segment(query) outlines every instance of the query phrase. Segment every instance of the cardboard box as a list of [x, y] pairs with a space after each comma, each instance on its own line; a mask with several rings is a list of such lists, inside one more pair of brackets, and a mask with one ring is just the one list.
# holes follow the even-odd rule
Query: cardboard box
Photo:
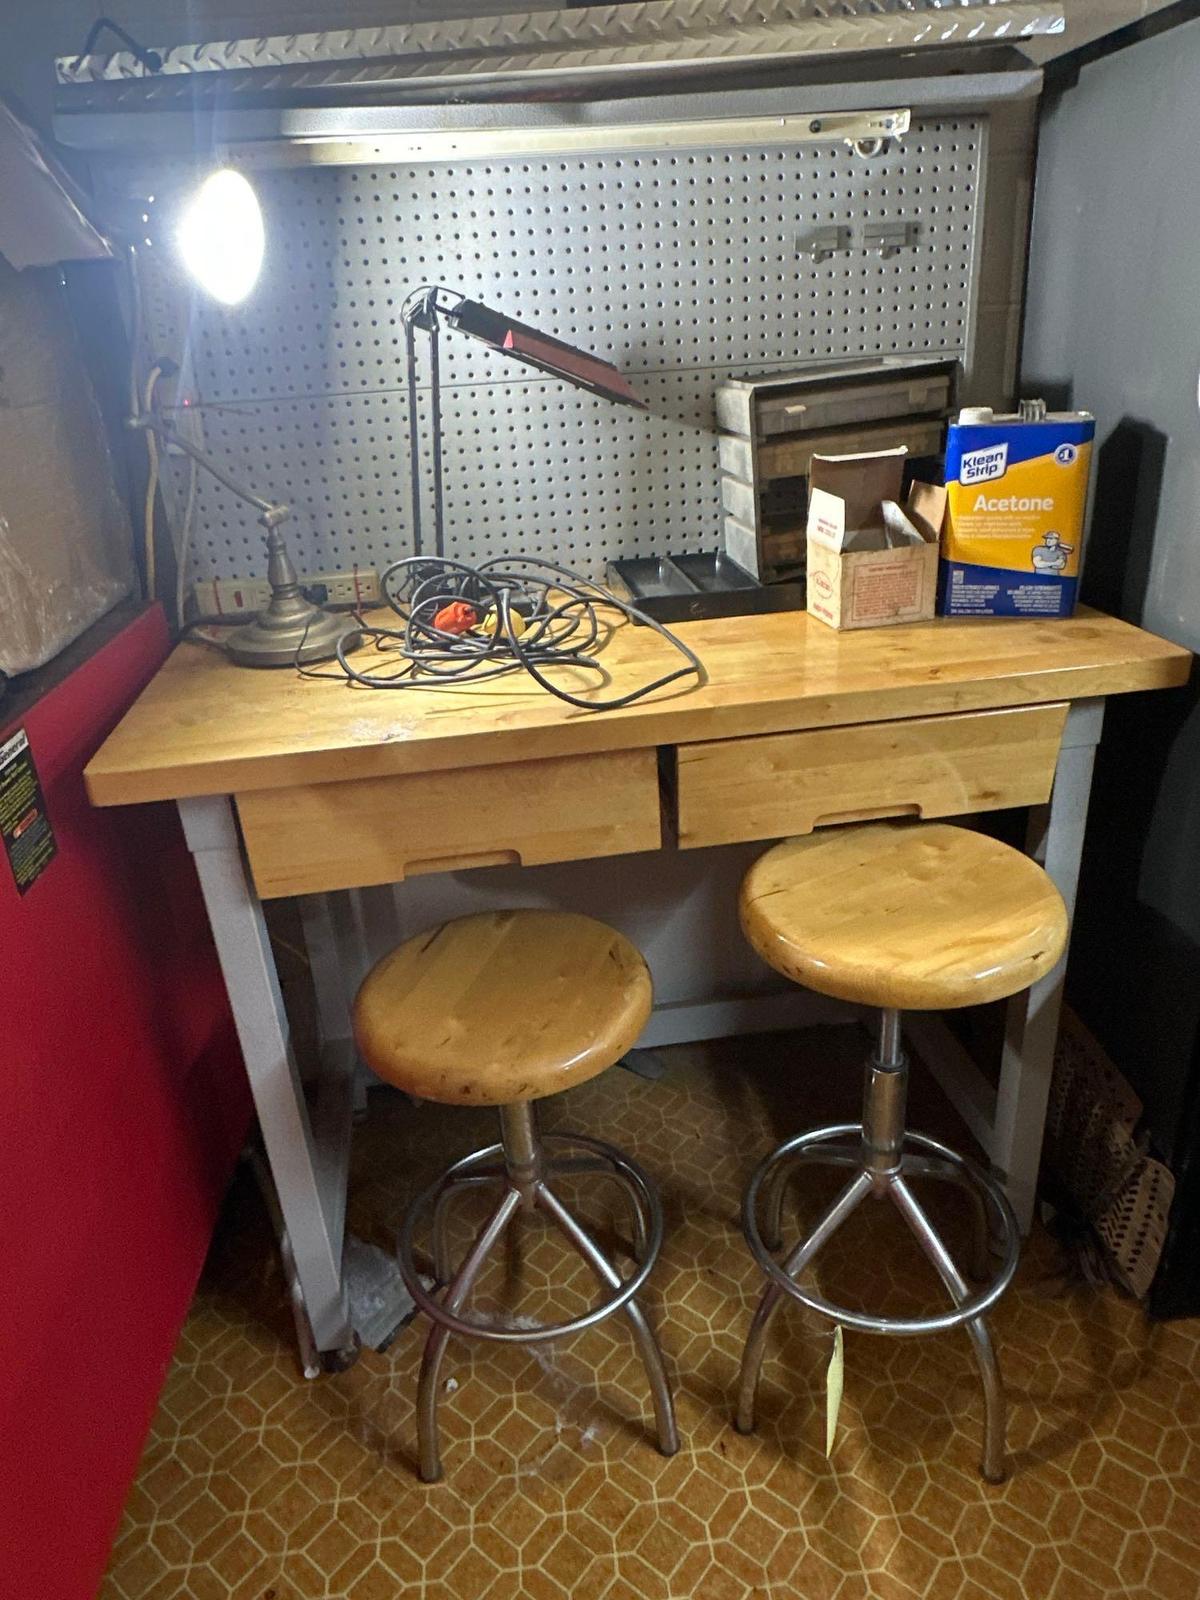
[[945, 503], [945, 491], [922, 483], [914, 486], [906, 505], [900, 505], [907, 449], [901, 448], [867, 455], [814, 456], [811, 464], [807, 538], [808, 612], [836, 629], [853, 629], [922, 620], [933, 617], [938, 573], [938, 544]]

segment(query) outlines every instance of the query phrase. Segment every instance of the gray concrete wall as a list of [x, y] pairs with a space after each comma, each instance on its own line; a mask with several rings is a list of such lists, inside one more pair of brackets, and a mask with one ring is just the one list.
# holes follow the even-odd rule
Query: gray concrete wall
[[[1200, 101], [1200, 19], [1084, 67], [1077, 84], [1046, 104], [1041, 127], [1027, 296], [1022, 391], [1093, 410], [1098, 420], [1095, 482], [1083, 580], [1083, 599], [1200, 650], [1200, 164], [1194, 156], [1195, 113]], [[1200, 705], [1191, 691], [1112, 699], [1097, 771], [1067, 993], [1143, 1098], [1162, 1151], [1178, 1154], [1188, 1137], [1188, 1084], [1200, 1075]]]
[[1084, 68], [1078, 85], [1047, 106], [1041, 126], [1022, 369], [1033, 385], [1072, 385], [1075, 404], [1096, 412], [1101, 443], [1126, 419], [1157, 429], [1167, 441], [1157, 519], [1143, 596], [1125, 593], [1144, 625], [1200, 650], [1200, 166], [1195, 157], [1195, 118], [1200, 99], [1200, 19]]

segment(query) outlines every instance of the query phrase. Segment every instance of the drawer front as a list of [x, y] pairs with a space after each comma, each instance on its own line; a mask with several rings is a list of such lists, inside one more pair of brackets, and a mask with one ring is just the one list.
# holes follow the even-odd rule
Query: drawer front
[[649, 749], [244, 793], [236, 797], [241, 827], [256, 887], [263, 898], [393, 882], [418, 873], [504, 864], [538, 864], [656, 849], [661, 845], [661, 820], [656, 751]]
[[812, 454], [850, 454], [892, 449], [904, 445], [912, 458], [941, 453], [945, 424], [938, 418], [917, 418], [844, 429], [776, 437], [758, 445], [757, 463], [760, 480], [809, 474]]
[[677, 770], [678, 835], [683, 848], [802, 834], [822, 825], [892, 816], [942, 817], [1045, 802], [1049, 797], [1067, 710], [1064, 703], [679, 746]]
[[910, 375], [888, 380], [882, 378], [856, 384], [811, 385], [786, 395], [759, 399], [757, 407], [759, 435], [856, 426], [872, 421], [935, 413], [944, 415], [950, 404], [950, 374], [942, 372], [925, 375]]

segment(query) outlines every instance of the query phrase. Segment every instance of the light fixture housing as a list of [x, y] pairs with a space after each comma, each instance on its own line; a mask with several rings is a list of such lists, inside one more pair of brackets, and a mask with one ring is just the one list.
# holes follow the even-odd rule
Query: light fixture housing
[[646, 405], [624, 376], [613, 364], [496, 311], [479, 302], [463, 298], [443, 313], [451, 326], [507, 356], [616, 403], [646, 410]]
[[410, 473], [414, 552], [422, 554], [422, 455], [418, 427], [419, 415], [415, 333], [419, 328], [429, 339], [432, 487], [435, 556], [444, 557], [444, 495], [441, 430], [439, 331], [441, 321], [506, 356], [608, 400], [645, 411], [646, 403], [614, 364], [439, 285], [425, 284], [412, 291], [400, 306], [405, 335], [410, 441]]
[[257, 283], [265, 253], [265, 230], [261, 207], [255, 190], [243, 173], [224, 167], [208, 175], [187, 202], [179, 221], [176, 239], [179, 254], [190, 276], [210, 295], [224, 305], [236, 305], [245, 300]]

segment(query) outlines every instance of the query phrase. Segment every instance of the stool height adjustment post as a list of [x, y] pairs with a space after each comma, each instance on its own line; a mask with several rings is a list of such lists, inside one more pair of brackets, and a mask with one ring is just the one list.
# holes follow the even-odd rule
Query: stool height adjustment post
[[521, 1101], [499, 1107], [502, 1147], [508, 1180], [520, 1192], [523, 1210], [532, 1212], [537, 1202], [537, 1188], [543, 1176], [543, 1162], [538, 1137], [535, 1108], [533, 1102]]
[[863, 1115], [864, 1164], [871, 1175], [875, 1194], [881, 1197], [901, 1168], [908, 1084], [908, 1064], [902, 1047], [900, 1017], [896, 1009], [882, 1011], [878, 1053], [868, 1065], [864, 1090]]
[[886, 1070], [897, 1070], [903, 1068], [906, 1064], [902, 1046], [901, 1020], [899, 1009], [889, 1008], [881, 1011], [879, 1041], [875, 1065]]

